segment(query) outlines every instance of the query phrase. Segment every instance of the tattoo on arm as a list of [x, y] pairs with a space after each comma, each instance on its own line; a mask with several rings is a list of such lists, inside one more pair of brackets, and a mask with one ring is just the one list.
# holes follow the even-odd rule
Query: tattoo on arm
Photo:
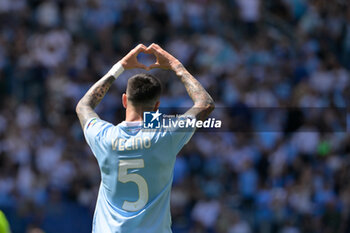
[[186, 70], [184, 66], [180, 63], [181, 64], [178, 64], [174, 70], [176, 72], [177, 76], [179, 76], [181, 81], [184, 85], [186, 89], [187, 92], [193, 101], [195, 105], [185, 114], [190, 114], [195, 116], [196, 118], [201, 120], [205, 120], [207, 117], [213, 110], [215, 106], [212, 98], [209, 94], [197, 80]]
[[95, 107], [99, 104], [109, 89], [115, 79], [114, 77], [109, 75], [106, 75], [103, 77], [91, 87], [81, 100], [79, 102], [76, 107], [76, 111], [82, 127], [82, 129], [85, 125], [87, 120], [94, 117], [98, 117], [97, 113], [94, 111]]

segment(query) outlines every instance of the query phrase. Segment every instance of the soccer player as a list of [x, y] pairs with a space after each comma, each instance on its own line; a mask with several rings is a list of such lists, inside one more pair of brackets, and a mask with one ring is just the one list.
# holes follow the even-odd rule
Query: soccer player
[[[148, 47], [140, 44], [113, 66], [109, 72], [93, 85], [76, 106], [76, 111], [83, 129], [86, 140], [97, 159], [100, 168], [102, 181], [100, 187], [94, 215], [92, 231], [96, 233], [171, 233], [170, 198], [170, 194], [173, 176], [173, 171], [176, 155], [189, 140], [194, 132], [194, 128], [184, 131], [177, 128], [150, 130], [143, 129], [143, 112], [148, 111], [156, 111], [160, 104], [159, 100], [161, 92], [161, 86], [159, 80], [148, 74], [137, 74], [128, 80], [126, 91], [122, 96], [122, 103], [126, 111], [126, 119], [116, 126], [99, 118], [94, 109], [100, 102], [112, 84], [125, 69], [142, 68], [146, 70], [158, 68], [174, 71], [184, 85], [195, 105], [184, 114], [204, 121], [214, 108], [214, 101], [201, 85], [184, 67], [179, 61], [155, 43]], [[141, 52], [155, 55], [157, 62], [149, 67], [137, 62], [137, 55]]]

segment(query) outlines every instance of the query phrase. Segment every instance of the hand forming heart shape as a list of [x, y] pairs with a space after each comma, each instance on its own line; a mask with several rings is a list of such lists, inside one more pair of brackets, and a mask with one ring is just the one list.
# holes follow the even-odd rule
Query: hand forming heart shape
[[[141, 68], [146, 70], [150, 70], [155, 68], [168, 69], [173, 69], [174, 65], [178, 63], [178, 60], [170, 54], [164, 50], [158, 45], [153, 43], [153, 44], [148, 47], [142, 44], [140, 44], [137, 46], [126, 55], [121, 61], [123, 66], [125, 70], [137, 68]], [[149, 66], [147, 66], [141, 63], [137, 60], [137, 57], [139, 53], [151, 54], [155, 56], [157, 61], [153, 64]]]

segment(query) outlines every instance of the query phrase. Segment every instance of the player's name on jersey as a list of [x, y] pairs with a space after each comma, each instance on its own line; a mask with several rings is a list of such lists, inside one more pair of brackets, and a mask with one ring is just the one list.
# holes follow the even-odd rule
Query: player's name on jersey
[[112, 150], [125, 151], [135, 150], [142, 149], [147, 149], [151, 147], [151, 138], [149, 137], [132, 137], [129, 139], [125, 139], [116, 137], [118, 138], [114, 139], [116, 140], [112, 139]]

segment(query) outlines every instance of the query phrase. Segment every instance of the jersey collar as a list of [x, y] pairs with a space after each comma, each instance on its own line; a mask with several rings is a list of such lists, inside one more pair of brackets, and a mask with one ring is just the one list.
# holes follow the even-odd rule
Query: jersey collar
[[126, 127], [132, 127], [141, 126], [143, 125], [143, 121], [125, 121], [121, 122], [122, 125]]

